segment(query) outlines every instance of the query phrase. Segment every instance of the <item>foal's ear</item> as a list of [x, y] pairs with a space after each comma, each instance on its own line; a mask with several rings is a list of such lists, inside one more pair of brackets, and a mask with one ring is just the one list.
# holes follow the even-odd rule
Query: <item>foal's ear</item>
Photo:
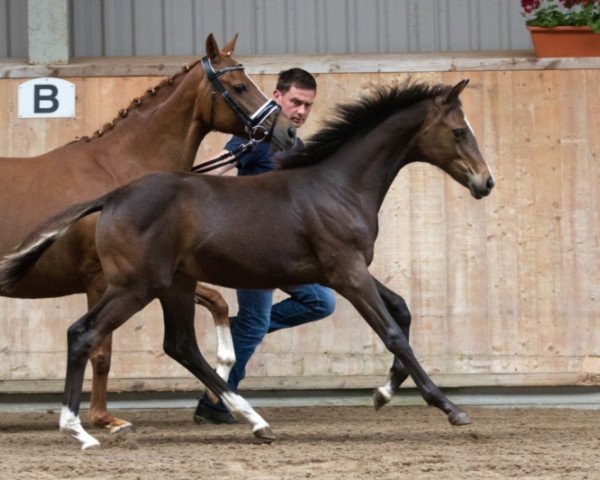
[[219, 59], [220, 53], [217, 43], [212, 33], [207, 36], [206, 42], [206, 54], [210, 60], [215, 62]]
[[228, 56], [232, 54], [234, 52], [239, 33], [236, 33], [234, 37], [228, 42], [226, 44], [223, 48], [221, 53]]
[[463, 79], [452, 88], [446, 95], [443, 101], [443, 104], [450, 104], [456, 101], [461, 93], [467, 85], [469, 83], [469, 79]]

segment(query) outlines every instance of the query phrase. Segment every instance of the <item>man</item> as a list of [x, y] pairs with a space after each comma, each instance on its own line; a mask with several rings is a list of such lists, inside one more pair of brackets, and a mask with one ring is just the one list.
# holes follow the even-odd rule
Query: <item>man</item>
[[[282, 288], [290, 297], [273, 305], [273, 290], [237, 290], [238, 314], [230, 319], [236, 360], [229, 377], [228, 384], [233, 391], [237, 391], [240, 381], [244, 378], [246, 365], [254, 352], [267, 333], [321, 319], [332, 314], [335, 307], [335, 297], [331, 290], [318, 284], [311, 284]], [[280, 72], [273, 98], [281, 107], [283, 112], [291, 121], [297, 129], [306, 123], [315, 99], [317, 86], [314, 76], [299, 67]], [[254, 175], [272, 170], [274, 154], [267, 143], [258, 143], [251, 151], [243, 155], [238, 162], [209, 172], [213, 174], [221, 174], [235, 166], [238, 168], [238, 175]], [[196, 423], [208, 422], [215, 423], [237, 423], [233, 417], [222, 403], [213, 404], [205, 393], [200, 400], [194, 416]], [[238, 146], [246, 142], [244, 138], [232, 137], [222, 153], [235, 150]], [[299, 138], [294, 149], [302, 148], [302, 143]]]

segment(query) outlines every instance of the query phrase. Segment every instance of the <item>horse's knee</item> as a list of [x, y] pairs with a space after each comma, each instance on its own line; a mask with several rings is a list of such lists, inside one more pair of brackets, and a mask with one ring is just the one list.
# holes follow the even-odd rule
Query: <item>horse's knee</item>
[[221, 318], [229, 318], [229, 306], [218, 291], [199, 284], [196, 289], [195, 294], [195, 302], [200, 304], [208, 308], [216, 319]]
[[104, 352], [99, 353], [95, 352], [91, 354], [90, 360], [95, 374], [105, 375], [109, 373], [111, 364], [111, 355]]
[[167, 336], [163, 341], [163, 351], [171, 358], [183, 365], [189, 365], [192, 358], [195, 358], [199, 352], [194, 341], [187, 336], [183, 335], [176, 338]]
[[407, 338], [404, 334], [398, 327], [394, 326], [393, 330], [386, 333], [382, 339], [384, 344], [388, 350], [394, 353], [400, 357], [399, 359], [402, 363], [402, 361], [406, 356], [411, 354], [412, 350], [409, 343]]
[[403, 328], [409, 328], [411, 324], [412, 318], [410, 311], [405, 301], [402, 297], [398, 296], [392, 300], [388, 300], [387, 305], [388, 309], [398, 324]]
[[215, 295], [211, 295], [210, 300], [212, 304], [212, 309], [215, 315], [219, 317], [228, 318], [229, 316], [229, 310], [228, 305], [223, 298], [218, 292], [215, 292]]
[[410, 327], [412, 319], [412, 317], [410, 311], [407, 306], [405, 302], [403, 301], [402, 303], [403, 307], [399, 309], [399, 322], [402, 327], [406, 327], [406, 328]]
[[73, 324], [68, 328], [67, 333], [68, 351], [69, 349], [70, 358], [74, 361], [80, 361], [88, 358], [91, 353], [91, 347], [89, 342], [85, 338], [85, 331], [77, 324]]
[[177, 347], [176, 343], [165, 340], [163, 343], [163, 352], [171, 358], [178, 362], [184, 358], [182, 351]]
[[92, 352], [90, 358], [93, 368], [95, 374], [106, 375], [109, 373], [111, 364], [112, 342], [112, 335], [110, 334], [103, 339], [103, 340]]

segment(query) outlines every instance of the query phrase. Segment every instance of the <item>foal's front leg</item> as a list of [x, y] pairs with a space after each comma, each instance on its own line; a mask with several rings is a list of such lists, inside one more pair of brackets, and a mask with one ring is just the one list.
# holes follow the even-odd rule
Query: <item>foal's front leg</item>
[[454, 425], [464, 425], [471, 422], [466, 413], [449, 400], [433, 382], [418, 362], [402, 330], [393, 319], [387, 309], [377, 289], [376, 283], [365, 267], [360, 266], [351, 272], [347, 272], [339, 278], [354, 278], [353, 285], [342, 284], [335, 287], [337, 291], [350, 301], [379, 336], [387, 347], [400, 361], [413, 380], [424, 399], [429, 404], [435, 406], [446, 413], [450, 422]]
[[[410, 328], [411, 322], [411, 315], [407, 305], [404, 299], [379, 281], [376, 278], [372, 277], [375, 282], [378, 292], [388, 311], [405, 336], [407, 341], [409, 341]], [[393, 363], [390, 369], [385, 385], [376, 388], [373, 392], [373, 398], [374, 408], [378, 410], [390, 401], [392, 397], [398, 390], [402, 383], [407, 379], [409, 375], [402, 362], [398, 357], [394, 356]]]

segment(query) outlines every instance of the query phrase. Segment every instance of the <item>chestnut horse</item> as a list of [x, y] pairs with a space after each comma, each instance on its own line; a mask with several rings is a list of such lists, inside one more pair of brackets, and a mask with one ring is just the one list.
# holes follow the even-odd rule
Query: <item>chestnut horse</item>
[[407, 324], [399, 324], [389, 310], [390, 306], [369, 270], [378, 231], [378, 212], [393, 181], [402, 167], [414, 161], [425, 161], [442, 169], [479, 199], [490, 194], [495, 183], [461, 107], [459, 96], [467, 83], [466, 79], [454, 86], [417, 84], [377, 89], [373, 95], [337, 108], [337, 116], [307, 142], [306, 150], [283, 161], [280, 169], [253, 177], [224, 177], [177, 173], [152, 173], [97, 199], [70, 207], [35, 230], [15, 252], [0, 262], [0, 286], [13, 289], [51, 245], [90, 213], [102, 211], [97, 223], [96, 244], [108, 286], [99, 302], [69, 328], [67, 372], [60, 429], [76, 437], [84, 449], [99, 443], [82, 428], [78, 415], [86, 360], [101, 340], [157, 297], [163, 309], [165, 330], [164, 347], [166, 353], [184, 366], [220, 398], [236, 417], [249, 421], [256, 436], [270, 442], [273, 438], [270, 426], [212, 370], [199, 351], [194, 330], [194, 292], [197, 280], [232, 288], [268, 288], [316, 282], [330, 286], [352, 303], [397, 359], [401, 374], [410, 375], [426, 402], [442, 410], [454, 426], [470, 423], [469, 417], [443, 394], [421, 367], [408, 342]]
[[[288, 120], [278, 116], [279, 107], [267, 98], [244, 72], [242, 67], [232, 56], [237, 36], [227, 43], [221, 52], [212, 34], [206, 39], [206, 57], [150, 89], [127, 108], [120, 111], [117, 119], [106, 125], [91, 138], [81, 139], [39, 156], [28, 158], [0, 158], [0, 222], [0, 255], [6, 254], [43, 220], [72, 204], [94, 198], [151, 171], [190, 171], [200, 142], [212, 129], [243, 136], [259, 137], [271, 131], [274, 148], [287, 149], [295, 142], [295, 129]], [[19, 298], [43, 298], [85, 293], [90, 308], [98, 302], [106, 287], [95, 247], [95, 218], [81, 223], [53, 247], [27, 278], [12, 293], [0, 288], [1, 295]], [[109, 414], [106, 405], [107, 387], [111, 350], [111, 336], [109, 335], [92, 356], [93, 382], [90, 411], [90, 419], [95, 426], [105, 426], [114, 432], [131, 424]]]

